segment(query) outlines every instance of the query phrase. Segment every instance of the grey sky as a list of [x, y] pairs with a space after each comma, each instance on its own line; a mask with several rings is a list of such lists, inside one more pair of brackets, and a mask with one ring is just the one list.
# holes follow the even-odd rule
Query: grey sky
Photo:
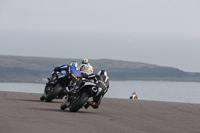
[[104, 58], [143, 62], [160, 65], [176, 67], [182, 70], [189, 71], [200, 72], [199, 56], [200, 46], [200, 15], [199, 0], [100, 0], [40, 0], [0, 0], [0, 53], [7, 55], [39, 56], [48, 57], [79, 58], [99, 59]]

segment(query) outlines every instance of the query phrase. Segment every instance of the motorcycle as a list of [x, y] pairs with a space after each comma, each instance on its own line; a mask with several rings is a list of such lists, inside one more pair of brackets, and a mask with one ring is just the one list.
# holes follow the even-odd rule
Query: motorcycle
[[[78, 90], [76, 90], [76, 93], [72, 93], [72, 91], [67, 92], [66, 95], [65, 99], [62, 103], [60, 107], [61, 110], [65, 110], [67, 107], [72, 112], [76, 112], [80, 109], [86, 104], [90, 97], [98, 96], [99, 92], [103, 89], [100, 87], [98, 87], [97, 83], [93, 80], [84, 80], [82, 84]], [[97, 77], [98, 79], [98, 76]]]
[[136, 92], [134, 92], [129, 99], [138, 100], [138, 97]]
[[55, 72], [54, 74], [53, 72], [52, 77], [48, 78], [48, 82], [46, 84], [44, 91], [44, 93], [40, 98], [41, 101], [51, 102], [54, 99], [62, 99], [65, 95], [68, 90], [65, 88], [68, 87], [71, 83], [71, 82], [70, 78], [65, 75], [59, 76], [59, 78]]

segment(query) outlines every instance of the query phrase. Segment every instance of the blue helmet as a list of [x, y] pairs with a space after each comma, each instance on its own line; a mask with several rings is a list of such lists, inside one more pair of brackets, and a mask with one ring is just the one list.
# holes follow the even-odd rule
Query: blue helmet
[[78, 66], [78, 63], [76, 61], [72, 61], [70, 65], [76, 67]]

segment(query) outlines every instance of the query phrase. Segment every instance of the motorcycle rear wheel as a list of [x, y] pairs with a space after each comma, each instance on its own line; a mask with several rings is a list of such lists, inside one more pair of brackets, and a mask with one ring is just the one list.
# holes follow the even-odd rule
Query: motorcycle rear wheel
[[86, 93], [83, 93], [75, 102], [70, 105], [69, 110], [72, 112], [76, 112], [82, 107], [83, 107], [84, 104], [88, 101], [89, 97], [90, 96]]
[[47, 102], [51, 102], [56, 96], [60, 94], [62, 90], [62, 86], [58, 84], [53, 88], [53, 91], [49, 94], [46, 96], [45, 101]]

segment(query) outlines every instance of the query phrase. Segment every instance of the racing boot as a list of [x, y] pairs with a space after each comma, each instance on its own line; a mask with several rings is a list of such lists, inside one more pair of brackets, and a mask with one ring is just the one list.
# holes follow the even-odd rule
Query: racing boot
[[94, 109], [97, 109], [99, 106], [96, 102], [92, 101], [88, 101], [84, 106], [85, 110], [86, 109], [90, 106]]
[[91, 103], [90, 102], [92, 101], [88, 101], [84, 106], [85, 110], [86, 109], [89, 107]]
[[93, 109], [98, 109], [99, 105], [95, 102], [92, 102], [92, 105], [91, 105]]

